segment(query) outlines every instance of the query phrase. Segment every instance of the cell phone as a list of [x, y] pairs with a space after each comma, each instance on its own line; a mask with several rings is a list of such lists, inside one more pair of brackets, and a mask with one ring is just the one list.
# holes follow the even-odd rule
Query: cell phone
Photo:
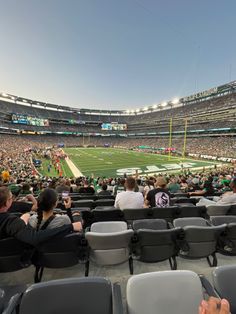
[[64, 200], [69, 196], [69, 192], [65, 191], [63, 192], [62, 193], [62, 200]]

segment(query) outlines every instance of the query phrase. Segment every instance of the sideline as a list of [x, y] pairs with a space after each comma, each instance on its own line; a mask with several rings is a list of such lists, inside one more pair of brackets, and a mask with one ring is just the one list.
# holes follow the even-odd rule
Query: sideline
[[76, 177], [84, 176], [82, 173], [75, 165], [70, 159], [69, 157], [66, 157], [65, 160], [66, 161], [68, 166], [72, 172], [75, 178]]

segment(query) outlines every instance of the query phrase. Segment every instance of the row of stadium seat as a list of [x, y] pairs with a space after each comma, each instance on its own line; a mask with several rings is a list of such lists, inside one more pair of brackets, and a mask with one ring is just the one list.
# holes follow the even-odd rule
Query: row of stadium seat
[[[222, 266], [215, 269], [212, 274], [213, 280], [213, 287], [206, 278], [191, 271], [167, 271], [147, 273], [133, 276], [128, 280], [126, 290], [126, 305], [123, 304], [120, 286], [118, 283], [112, 284], [109, 280], [97, 277], [89, 278], [71, 278], [51, 281], [32, 285], [28, 287], [24, 286], [16, 287], [12, 292], [12, 287], [0, 286], [0, 311], [4, 310], [3, 314], [14, 314], [17, 309], [19, 314], [49, 314], [54, 313], [61, 314], [68, 313], [72, 314], [77, 313], [89, 314], [93, 313], [110, 314], [124, 314], [124, 306], [127, 314], [150, 314], [154, 313], [159, 314], [168, 313], [170, 314], [197, 313], [199, 305], [204, 298], [210, 296], [224, 298], [228, 300], [230, 304], [230, 309], [232, 314], [236, 314], [236, 266]], [[37, 304], [41, 300], [40, 305]]]
[[236, 255], [236, 217], [226, 216], [217, 221], [217, 217], [212, 217], [212, 224], [208, 221], [200, 217], [181, 218], [175, 219], [171, 227], [165, 220], [159, 219], [147, 219], [134, 221], [133, 225], [133, 229], [128, 229], [127, 224], [121, 221], [103, 222], [93, 223], [89, 231], [84, 234], [80, 233], [76, 233], [68, 235], [63, 238], [57, 238], [33, 248], [18, 241], [12, 238], [0, 240], [0, 272], [16, 271], [32, 264], [35, 265], [35, 282], [41, 281], [44, 268], [62, 268], [75, 265], [79, 263], [85, 263], [85, 275], [89, 275], [89, 268], [90, 260], [99, 265], [115, 265], [129, 261], [129, 265], [130, 273], [133, 274], [133, 258], [142, 262], [157, 262], [169, 260], [171, 269], [177, 269], [177, 265], [176, 256], [192, 259], [206, 258], [210, 266], [217, 266], [216, 252], [228, 255]]

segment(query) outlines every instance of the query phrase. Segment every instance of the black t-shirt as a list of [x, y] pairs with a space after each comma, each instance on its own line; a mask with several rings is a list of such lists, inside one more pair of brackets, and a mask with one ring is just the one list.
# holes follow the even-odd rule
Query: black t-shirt
[[168, 190], [160, 188], [156, 188], [151, 190], [150, 190], [147, 195], [147, 200], [148, 200], [151, 207], [166, 207], [170, 206], [170, 194]]

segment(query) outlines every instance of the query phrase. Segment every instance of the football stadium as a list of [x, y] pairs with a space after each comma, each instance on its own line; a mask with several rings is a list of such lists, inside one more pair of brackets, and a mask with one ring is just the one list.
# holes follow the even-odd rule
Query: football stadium
[[[182, 77], [178, 97], [172, 97], [171, 74], [167, 80], [169, 100], [133, 105], [126, 93], [127, 105], [90, 105], [70, 105], [70, 101], [53, 101], [46, 88], [42, 98], [32, 96], [31, 84], [42, 74], [39, 63], [34, 76], [30, 76], [26, 94], [23, 89], [14, 86], [14, 74], [8, 73], [0, 61], [7, 82], [8, 74], [12, 76], [12, 92], [8, 89], [0, 90], [0, 313], [7, 314], [194, 314], [236, 314], [236, 82], [233, 78], [234, 60], [232, 56], [228, 80], [211, 86], [201, 78], [205, 87], [201, 89], [196, 86], [200, 56], [194, 74], [190, 71], [188, 75]], [[99, 37], [94, 38], [98, 52], [101, 45], [104, 58], [102, 68], [111, 66], [108, 52], [103, 45], [113, 33], [117, 35], [122, 28], [127, 29], [125, 45], [130, 43], [129, 32], [133, 31], [134, 17], [124, 15], [123, 5], [116, 3], [104, 11], [95, 3], [88, 6], [83, 4], [84, 14], [93, 21], [99, 16], [98, 29], [94, 26], [86, 29], [88, 42], [94, 31]], [[152, 30], [157, 4], [152, 1], [131, 0], [127, 10], [137, 12], [137, 29], [140, 17], [146, 28], [142, 29], [144, 46], [147, 30]], [[50, 56], [52, 81], [48, 78], [50, 88], [57, 83], [59, 68], [53, 69], [53, 62], [68, 49], [70, 58], [75, 57], [74, 36], [69, 48], [66, 43], [74, 31], [68, 32], [66, 27], [54, 40], [61, 40], [61, 34], [66, 34], [56, 55]], [[89, 65], [95, 55], [84, 45], [85, 72], [82, 87], [96, 76], [96, 67], [88, 74]], [[65, 14], [67, 24], [71, 22], [80, 35], [75, 13], [61, 10], [63, 1], [59, 1], [54, 15], [59, 18]], [[50, 37], [46, 45], [47, 31], [55, 31], [57, 23], [49, 17], [44, 17], [48, 28], [38, 40], [52, 50], [53, 44]], [[25, 15], [29, 11], [37, 18], [34, 4], [24, 0]], [[71, 89], [61, 91], [58, 86], [58, 99], [64, 95], [72, 93], [73, 82], [65, 75], [64, 79], [70, 81]], [[17, 72], [17, 65], [14, 69], [18, 86], [25, 75]], [[187, 90], [188, 76], [194, 77], [194, 88]], [[104, 76], [107, 94], [111, 95], [109, 90], [111, 78]], [[149, 55], [142, 46], [147, 68], [152, 69], [148, 61]], [[96, 90], [89, 89], [88, 96], [92, 104]], [[165, 56], [171, 62], [168, 46], [170, 42], [166, 41]], [[139, 63], [141, 59], [132, 55], [129, 63], [135, 62]], [[176, 22], [170, 28], [173, 42]], [[131, 85], [123, 78], [125, 88], [132, 89]], [[78, 4], [71, 4], [62, 8], [78, 8]], [[95, 83], [102, 89], [101, 76]], [[186, 26], [177, 35], [186, 34]], [[120, 68], [119, 52], [115, 59]], [[67, 71], [63, 63], [59, 71]], [[48, 13], [53, 12], [54, 7], [49, 7]], [[106, 21], [106, 12], [112, 15]], [[134, 71], [129, 80], [135, 80]], [[145, 74], [147, 70], [144, 66], [141, 74]], [[192, 46], [193, 37], [187, 42]], [[106, 28], [108, 38], [103, 37]], [[148, 98], [151, 88], [144, 96]], [[104, 21], [99, 17], [104, 13]], [[14, 14], [16, 7], [10, 9]], [[80, 85], [78, 80], [78, 99]], [[116, 29], [112, 27], [116, 20]]]

